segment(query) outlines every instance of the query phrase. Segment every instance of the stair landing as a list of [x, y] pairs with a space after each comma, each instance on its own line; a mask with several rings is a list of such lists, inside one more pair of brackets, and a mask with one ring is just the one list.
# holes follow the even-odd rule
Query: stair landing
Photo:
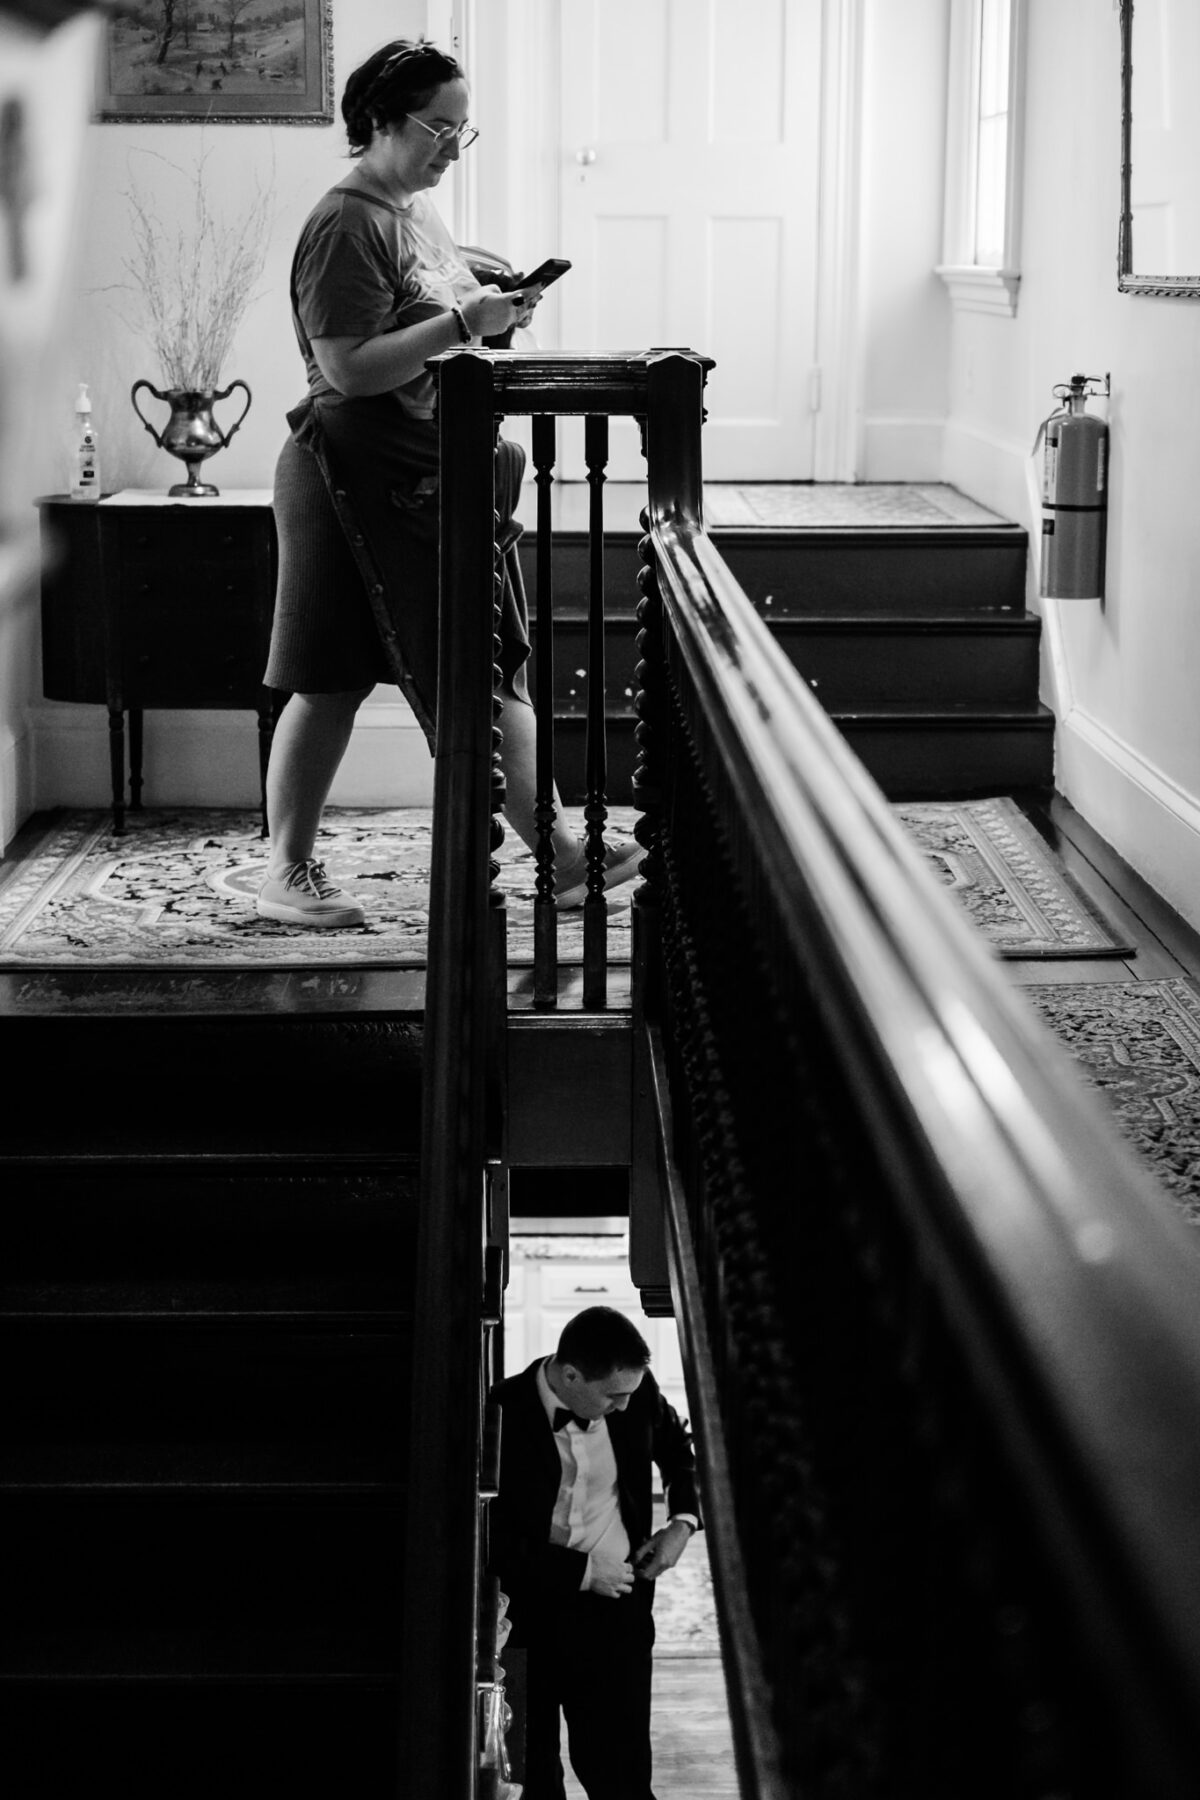
[[[994, 527], [1013, 523], [943, 483], [759, 483], [713, 482], [704, 484], [705, 524], [716, 537], [722, 530], [947, 529]], [[609, 531], [638, 531], [640, 513], [646, 502], [645, 484], [613, 481], [604, 483], [605, 522]], [[559, 481], [552, 488], [552, 520], [555, 531], [587, 531], [591, 490], [585, 482]], [[536, 488], [527, 481], [516, 515], [531, 531], [536, 523]]]

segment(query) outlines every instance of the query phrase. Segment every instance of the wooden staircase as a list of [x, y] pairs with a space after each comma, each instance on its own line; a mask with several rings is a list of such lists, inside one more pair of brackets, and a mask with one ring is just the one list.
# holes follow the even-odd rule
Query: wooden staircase
[[40, 1016], [0, 1016], [11, 1108], [5, 1135], [0, 1314], [6, 1357], [0, 1520], [6, 1550], [0, 1665], [6, 1791], [17, 1800], [45, 1800], [116, 1779], [128, 1795], [204, 1792], [395, 1795], [406, 1443], [413, 1368], [412, 1280], [420, 1074], [419, 1018], [394, 1011], [363, 1018], [310, 1010], [291, 1016], [244, 1004], [251, 977], [233, 977], [244, 1010], [222, 1010], [220, 980], [129, 975], [124, 1002], [89, 1003], [87, 977], [50, 980], [59, 1002]]
[[[712, 529], [713, 540], [780, 644], [890, 799], [945, 797], [1051, 785], [1054, 717], [1038, 700], [1039, 619], [1025, 610], [1026, 531], [1000, 522], [993, 526], [841, 529]], [[555, 537], [555, 708], [563, 797], [582, 800], [583, 742], [588, 676], [586, 616], [589, 566], [587, 532], [564, 530]], [[606, 681], [611, 799], [627, 801], [634, 759], [632, 700], [636, 689], [637, 532], [626, 529], [606, 537]], [[525, 577], [536, 615], [535, 545], [531, 533], [520, 545]]]

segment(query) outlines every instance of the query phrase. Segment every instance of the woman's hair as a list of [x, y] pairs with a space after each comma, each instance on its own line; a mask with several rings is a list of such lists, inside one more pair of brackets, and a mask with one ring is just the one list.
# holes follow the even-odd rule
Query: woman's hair
[[444, 84], [465, 76], [458, 61], [426, 40], [397, 39], [380, 49], [349, 76], [340, 102], [352, 157], [361, 155], [369, 146], [374, 130], [397, 123], [405, 114], [420, 110]]
[[650, 1361], [650, 1349], [631, 1320], [615, 1308], [599, 1306], [586, 1309], [573, 1317], [562, 1330], [556, 1353], [559, 1361], [573, 1364], [588, 1381], [600, 1379], [619, 1369], [644, 1369]]

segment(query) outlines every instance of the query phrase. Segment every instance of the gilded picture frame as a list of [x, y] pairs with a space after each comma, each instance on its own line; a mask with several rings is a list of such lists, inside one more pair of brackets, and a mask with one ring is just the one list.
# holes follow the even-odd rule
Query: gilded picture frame
[[119, 0], [107, 25], [99, 76], [97, 119], [103, 123], [162, 123], [329, 124], [333, 122], [332, 48], [332, 0]]

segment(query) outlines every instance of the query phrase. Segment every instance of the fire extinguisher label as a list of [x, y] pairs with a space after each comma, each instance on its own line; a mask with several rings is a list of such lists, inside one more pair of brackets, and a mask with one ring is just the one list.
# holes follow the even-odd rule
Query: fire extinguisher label
[[1048, 434], [1045, 443], [1043, 482], [1043, 504], [1053, 505], [1056, 491], [1058, 447], [1057, 441]]
[[1099, 495], [1104, 495], [1106, 482], [1107, 436], [1103, 434], [1098, 438], [1096, 490]]

